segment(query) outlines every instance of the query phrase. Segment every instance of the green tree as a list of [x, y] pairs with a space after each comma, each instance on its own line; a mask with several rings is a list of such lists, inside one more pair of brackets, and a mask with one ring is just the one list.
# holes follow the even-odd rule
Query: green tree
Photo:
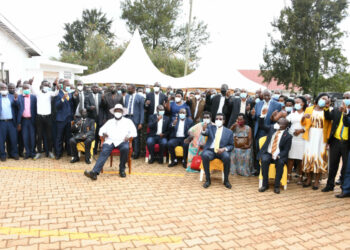
[[[187, 24], [175, 26], [181, 10], [182, 1], [178, 0], [126, 0], [121, 3], [122, 14], [121, 18], [125, 20], [129, 30], [131, 33], [138, 27], [145, 45], [154, 49], [157, 47], [161, 47], [166, 50], [171, 50], [176, 53], [184, 55], [185, 53], [186, 38], [187, 32]], [[207, 25], [202, 21], [197, 21], [195, 18], [191, 29], [190, 54], [192, 61], [197, 59], [196, 55], [201, 45], [207, 44], [209, 40], [209, 34], [207, 31]]]
[[278, 84], [282, 84], [288, 87], [291, 85], [302, 87], [305, 92], [311, 92], [315, 94], [326, 88], [326, 84], [331, 82], [326, 79], [331, 79], [339, 74], [341, 75], [345, 73], [348, 64], [346, 59], [342, 54], [342, 50], [340, 40], [344, 34], [340, 29], [339, 25], [346, 16], [348, 4], [346, 0], [291, 0], [291, 7], [285, 7], [281, 12], [280, 17], [272, 22], [273, 28], [279, 32], [279, 38], [274, 38], [270, 33], [271, 43], [271, 48], [265, 47], [263, 54], [264, 64], [260, 65], [261, 73], [265, 82], [271, 82], [272, 79], [276, 79]]
[[60, 42], [58, 46], [59, 46], [61, 52], [67, 51], [71, 52], [75, 52], [83, 54], [85, 49], [87, 39], [91, 34], [96, 33], [104, 36], [104, 39], [108, 45], [112, 45], [113, 43], [114, 34], [111, 31], [111, 27], [113, 20], [108, 19], [104, 13], [100, 10], [94, 9], [89, 10], [85, 9], [82, 14], [82, 18], [77, 20], [72, 23], [65, 23], [64, 28], [66, 33], [63, 37], [63, 41]]

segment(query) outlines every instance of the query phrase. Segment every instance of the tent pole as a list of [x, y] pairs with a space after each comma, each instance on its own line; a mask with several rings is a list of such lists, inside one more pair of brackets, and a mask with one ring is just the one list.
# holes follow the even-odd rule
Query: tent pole
[[185, 61], [184, 76], [188, 75], [187, 74], [188, 63], [189, 57], [189, 51], [190, 35], [191, 26], [192, 14], [192, 8], [193, 0], [190, 0], [190, 9], [189, 18], [187, 34], [186, 45], [186, 52]]

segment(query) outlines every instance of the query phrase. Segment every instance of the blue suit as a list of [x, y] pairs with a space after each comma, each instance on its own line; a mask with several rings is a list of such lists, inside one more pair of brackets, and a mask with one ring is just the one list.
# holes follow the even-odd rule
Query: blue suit
[[185, 143], [184, 142], [185, 138], [189, 137], [188, 136], [188, 131], [193, 125], [193, 120], [189, 118], [185, 118], [184, 129], [184, 137], [177, 137], [176, 134], [178, 130], [180, 118], [174, 127], [173, 124], [173, 120], [170, 126], [170, 138], [168, 142], [168, 150], [170, 154], [171, 158], [171, 161], [174, 162], [176, 158], [175, 151], [176, 146], [182, 146], [183, 148], [183, 159], [185, 164], [187, 161], [188, 149], [189, 145]]
[[35, 122], [37, 111], [37, 100], [36, 96], [32, 95], [30, 95], [30, 113], [31, 117], [29, 118], [25, 118], [24, 119], [23, 114], [25, 107], [25, 98], [23, 95], [19, 95], [18, 99], [19, 103], [18, 125], [19, 124], [21, 124], [21, 130], [23, 141], [24, 146], [26, 153], [26, 157], [34, 157], [35, 155], [35, 144], [36, 140], [35, 133]]
[[165, 149], [167, 148], [167, 141], [168, 143], [167, 137], [169, 133], [169, 129], [170, 121], [169, 117], [165, 116], [163, 116], [162, 132], [163, 136], [164, 137], [160, 137], [158, 134], [157, 136], [158, 124], [158, 117], [155, 113], [154, 115], [150, 115], [148, 124], [149, 130], [148, 137], [146, 143], [151, 156], [151, 159], [154, 159], [155, 155], [154, 150], [154, 145], [159, 143], [160, 149], [159, 155], [162, 157]]
[[[18, 116], [18, 112], [15, 111], [19, 109], [19, 102], [14, 100], [14, 96], [10, 94], [6, 96], [9, 98], [11, 105], [12, 120], [7, 121], [1, 120], [0, 121], [0, 155], [1, 159], [6, 158], [5, 145], [6, 138], [8, 137], [10, 142], [10, 148], [11, 152], [6, 152], [13, 157], [18, 157], [17, 138], [17, 131], [16, 131]], [[2, 95], [0, 95], [0, 115], [3, 111], [2, 102]]]
[[60, 90], [58, 95], [56, 96], [54, 100], [56, 112], [56, 127], [57, 125], [56, 134], [55, 149], [56, 153], [56, 157], [61, 157], [62, 155], [63, 147], [63, 140], [65, 140], [65, 143], [68, 150], [69, 155], [70, 153], [69, 140], [71, 136], [71, 124], [70, 124], [73, 119], [74, 106], [72, 94], [69, 94], [69, 100], [64, 99], [62, 102], [62, 99], [65, 93], [61, 90]]
[[[350, 194], [350, 159], [350, 151], [349, 154], [346, 168], [345, 173], [344, 179], [342, 185], [342, 192], [345, 194]], [[347, 113], [349, 114], [345, 117], [343, 117], [343, 121], [344, 125], [345, 126], [349, 127], [350, 125], [350, 113]]]
[[[140, 152], [140, 140], [141, 130], [138, 129], [138, 125], [144, 123], [144, 106], [145, 100], [144, 102], [144, 97], [138, 94], [134, 94], [133, 107], [133, 114], [131, 115], [127, 115], [126, 117], [132, 120], [134, 124], [137, 129], [138, 137], [134, 138], [133, 143], [134, 154], [137, 158], [138, 157]], [[125, 98], [125, 107], [129, 112], [129, 102], [131, 95], [127, 94]]]
[[214, 125], [209, 124], [205, 132], [202, 132], [202, 134], [208, 137], [206, 144], [205, 144], [203, 152], [201, 156], [206, 176], [206, 181], [210, 181], [210, 161], [217, 158], [223, 161], [224, 167], [224, 183], [228, 182], [228, 178], [230, 169], [230, 153], [234, 147], [233, 132], [229, 129], [223, 126], [223, 129], [220, 141], [219, 148], [226, 148], [226, 151], [222, 152], [221, 154], [215, 153], [214, 148], [210, 148], [215, 141], [215, 138], [217, 129], [218, 128]]

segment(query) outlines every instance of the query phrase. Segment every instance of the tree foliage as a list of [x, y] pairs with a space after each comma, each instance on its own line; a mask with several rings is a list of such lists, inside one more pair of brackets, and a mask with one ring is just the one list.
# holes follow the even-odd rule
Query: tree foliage
[[344, 34], [339, 28], [339, 24], [347, 15], [346, 11], [348, 4], [346, 0], [291, 0], [291, 7], [287, 7], [282, 10], [279, 18], [272, 23], [273, 28], [278, 31], [280, 36], [279, 38], [274, 38], [270, 33], [271, 43], [271, 48], [265, 47], [263, 54], [264, 64], [260, 65], [261, 72], [265, 82], [269, 82], [273, 79], [277, 80], [278, 84], [282, 84], [288, 87], [291, 85], [302, 87], [305, 92], [312, 92], [315, 94], [322, 90], [325, 90], [331, 79], [342, 79], [336, 75], [344, 75], [347, 67], [347, 60], [343, 55], [340, 40]]

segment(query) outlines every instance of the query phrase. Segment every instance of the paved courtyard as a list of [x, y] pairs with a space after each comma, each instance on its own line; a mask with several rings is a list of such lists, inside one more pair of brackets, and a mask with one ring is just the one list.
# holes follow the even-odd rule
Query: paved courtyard
[[[68, 157], [59, 161], [46, 159], [19, 161], [9, 160], [0, 164], [0, 248], [13, 249], [57, 249], [72, 248], [95, 249], [118, 249], [129, 248], [152, 249], [321, 249], [350, 249], [350, 199], [336, 199], [333, 192], [327, 193], [305, 189], [293, 183], [288, 186], [288, 190], [276, 196], [271, 189], [264, 193], [258, 193], [258, 177], [229, 177], [233, 187], [230, 191], [221, 184], [221, 173], [214, 173], [211, 188], [203, 189], [199, 180], [199, 174], [188, 173], [180, 166], [171, 169], [157, 164], [148, 165], [142, 160], [133, 161], [133, 174], [122, 180], [117, 174], [116, 160], [112, 169], [106, 164], [104, 173], [94, 182], [84, 176], [82, 171], [93, 166], [81, 162], [70, 165]], [[340, 192], [338, 186], [335, 192]]]

